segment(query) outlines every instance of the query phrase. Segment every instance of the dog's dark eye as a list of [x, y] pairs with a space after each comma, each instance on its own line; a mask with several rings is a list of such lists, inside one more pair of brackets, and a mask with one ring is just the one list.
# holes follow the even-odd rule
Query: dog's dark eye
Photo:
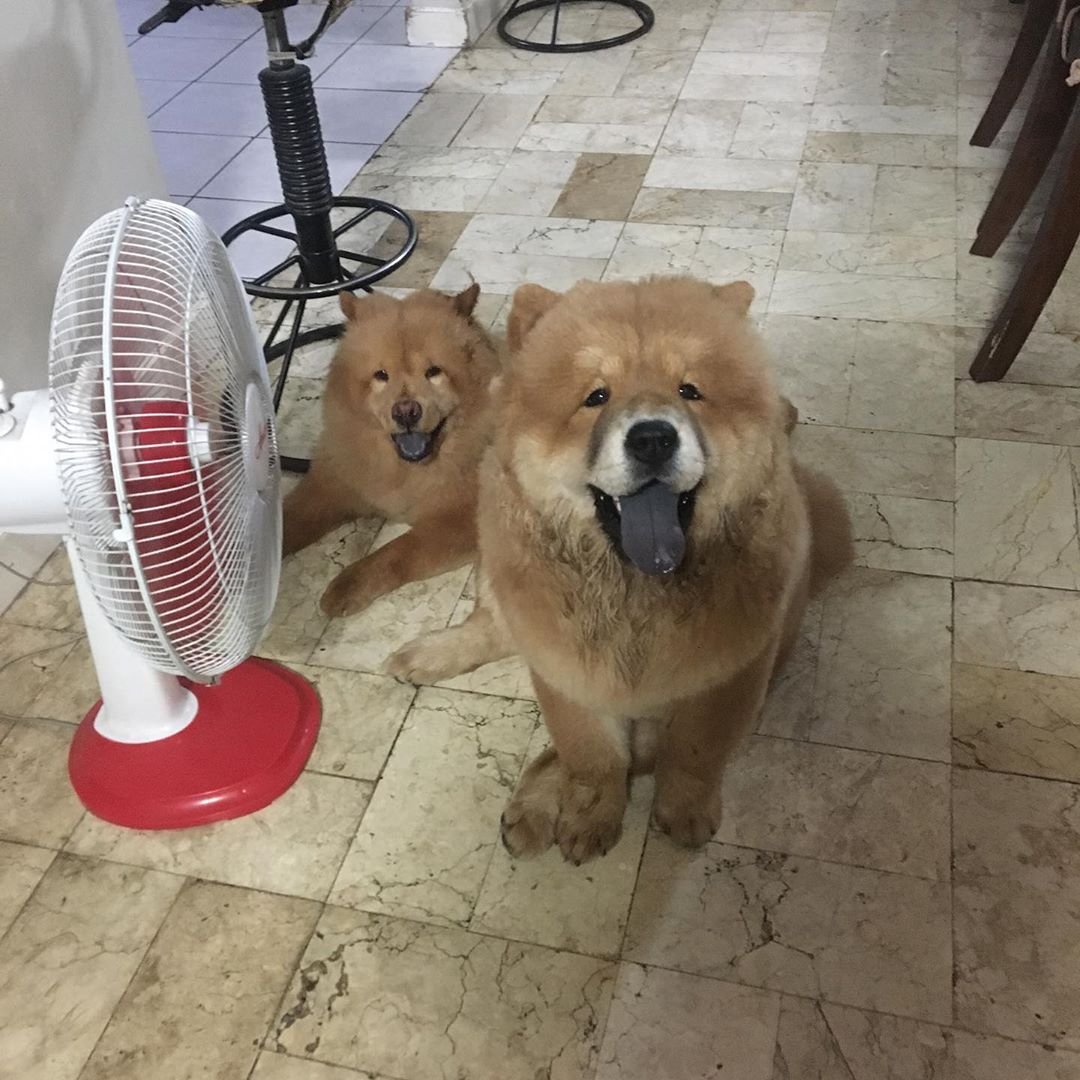
[[679, 393], [682, 398], [686, 400], [693, 401], [702, 400], [702, 395], [698, 388], [693, 384], [689, 383], [680, 384]]
[[592, 391], [584, 400], [583, 405], [590, 408], [602, 406], [609, 400], [609, 389], [601, 387]]
[[385, 382], [389, 381], [389, 376], [388, 372], [382, 369], [380, 369], [375, 371], [374, 376], [373, 376], [376, 381]]
[[425, 373], [425, 378], [432, 379], [442, 374], [442, 369], [438, 366], [432, 365], [434, 366], [429, 367]]

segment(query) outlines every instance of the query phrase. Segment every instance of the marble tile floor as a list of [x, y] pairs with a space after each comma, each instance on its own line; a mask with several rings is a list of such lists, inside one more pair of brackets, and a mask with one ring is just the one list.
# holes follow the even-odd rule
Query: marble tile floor
[[[832, 473], [847, 492], [857, 534], [858, 564], [809, 612], [798, 650], [728, 776], [723, 826], [701, 853], [678, 851], [648, 827], [649, 783], [638, 784], [619, 847], [593, 866], [512, 862], [498, 843], [497, 817], [525, 760], [543, 746], [543, 729], [521, 665], [510, 660], [443, 685], [416, 689], [379, 674], [385, 655], [415, 633], [463, 619], [475, 597], [468, 569], [402, 590], [351, 620], [327, 623], [315, 600], [337, 568], [389, 535], [379, 522], [360, 522], [288, 562], [266, 653], [293, 664], [320, 687], [325, 727], [304, 777], [279, 803], [246, 820], [177, 835], [126, 833], [86, 817], [68, 789], [63, 754], [94, 685], [71, 591], [32, 585], [0, 617], [0, 1074], [20, 1080], [357, 1080], [1079, 1080], [1080, 1052], [1080, 549], [1076, 519], [1080, 441], [1080, 277], [1071, 269], [1007, 382], [977, 388], [963, 374], [1023, 249], [1033, 218], [993, 263], [967, 256], [968, 241], [1006, 147], [972, 151], [966, 140], [1010, 46], [1019, 10], [1001, 0], [662, 0], [654, 32], [632, 47], [586, 57], [512, 53], [490, 36], [454, 60], [349, 188], [400, 202], [421, 222], [422, 247], [389, 288], [483, 284], [482, 318], [498, 329], [515, 286], [680, 271], [755, 282], [757, 315], [787, 393], [802, 407], [799, 453]], [[305, 450], [314, 436], [327, 352], [315, 350], [299, 364], [281, 426], [287, 448]], [[619, 25], [610, 13], [582, 8], [577, 30]], [[42, 571], [59, 580], [66, 570], [57, 556]]]

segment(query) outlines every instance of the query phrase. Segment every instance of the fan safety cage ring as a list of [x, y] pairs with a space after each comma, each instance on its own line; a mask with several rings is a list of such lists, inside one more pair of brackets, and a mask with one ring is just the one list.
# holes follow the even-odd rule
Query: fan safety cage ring
[[245, 294], [222, 243], [194, 213], [173, 203], [133, 200], [89, 226], [70, 253], [58, 286], [50, 344], [49, 379], [54, 447], [72, 537], [91, 590], [111, 624], [151, 665], [199, 681], [211, 681], [250, 655], [270, 620], [280, 569], [280, 467], [269, 384]]

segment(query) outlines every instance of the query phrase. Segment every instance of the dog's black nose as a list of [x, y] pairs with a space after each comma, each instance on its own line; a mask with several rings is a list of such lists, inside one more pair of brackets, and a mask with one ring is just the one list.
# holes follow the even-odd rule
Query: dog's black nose
[[405, 399], [395, 402], [391, 410], [392, 419], [401, 426], [408, 429], [415, 427], [421, 419], [423, 411], [419, 401]]
[[628, 452], [634, 459], [643, 464], [656, 467], [669, 461], [676, 451], [679, 440], [678, 434], [673, 425], [666, 421], [656, 420], [635, 422], [626, 435], [625, 444]]

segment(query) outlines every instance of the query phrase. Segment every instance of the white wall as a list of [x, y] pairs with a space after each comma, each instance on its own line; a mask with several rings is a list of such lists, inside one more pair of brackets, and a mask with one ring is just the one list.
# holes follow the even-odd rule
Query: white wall
[[[131, 194], [164, 196], [165, 188], [131, 70], [114, 0], [0, 0], [0, 375], [12, 390], [43, 386], [47, 378], [47, 341], [56, 284], [69, 248], [87, 225]], [[0, 560], [33, 574], [56, 543], [56, 537], [0, 535]], [[0, 610], [6, 608], [23, 584], [19, 579], [0, 568]]]
[[164, 195], [165, 188], [131, 70], [114, 0], [0, 0], [0, 375], [11, 389], [26, 389], [46, 382], [47, 340], [55, 286], [67, 252], [82, 230], [99, 215], [120, 204], [127, 195]]

